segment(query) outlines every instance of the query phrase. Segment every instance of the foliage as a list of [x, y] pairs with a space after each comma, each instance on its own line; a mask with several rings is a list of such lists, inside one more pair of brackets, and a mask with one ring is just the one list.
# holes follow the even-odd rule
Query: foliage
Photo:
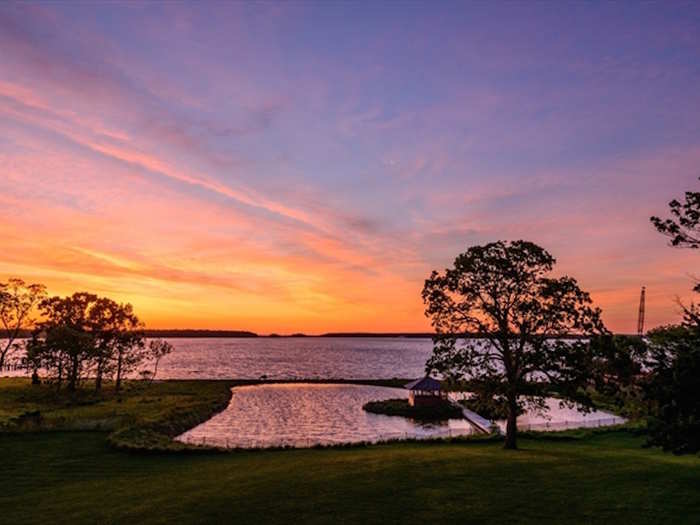
[[[678, 453], [700, 451], [700, 363], [700, 309], [695, 305], [686, 306], [679, 301], [684, 313], [683, 325], [663, 327], [649, 333], [650, 345], [650, 354], [647, 366], [650, 372], [645, 387], [645, 394], [652, 407], [649, 421], [650, 443]], [[669, 203], [672, 218], [663, 220], [657, 217], [651, 217], [652, 222], [658, 231], [672, 238], [671, 245], [696, 249], [700, 247], [700, 192], [685, 192], [685, 201], [681, 203], [675, 199]], [[700, 282], [693, 289], [700, 293]]]
[[35, 373], [42, 369], [46, 371], [59, 389], [65, 380], [69, 390], [75, 391], [81, 380], [87, 373], [95, 377], [95, 388], [99, 390], [105, 377], [114, 378], [117, 391], [121, 386], [123, 378], [147, 358], [144, 350], [145, 342], [140, 321], [129, 304], [119, 304], [110, 299], [84, 292], [79, 292], [67, 297], [53, 297], [42, 300], [39, 305], [43, 318], [36, 326], [31, 338], [26, 344], [27, 364]]
[[362, 408], [367, 412], [391, 416], [399, 416], [421, 421], [437, 421], [451, 419], [462, 419], [463, 415], [460, 408], [446, 401], [444, 401], [435, 406], [410, 406], [406, 398], [377, 401], [372, 401], [364, 404]]
[[10, 278], [6, 283], [0, 282], [0, 330], [5, 340], [0, 347], [0, 372], [4, 368], [8, 354], [18, 346], [16, 342], [22, 331], [33, 325], [32, 313], [37, 304], [46, 296], [45, 286], [38, 284], [28, 284], [18, 278]]
[[669, 326], [654, 330], [649, 333], [649, 355], [646, 365], [649, 371], [648, 378], [644, 386], [644, 395], [651, 405], [651, 412], [648, 424], [649, 428], [649, 443], [677, 453], [700, 452], [700, 329], [696, 326]]
[[[590, 344], [591, 350], [594, 360], [594, 372], [592, 376], [595, 380], [595, 402], [596, 406], [607, 409], [625, 416], [635, 418], [645, 415], [647, 409], [642, 394], [643, 367], [648, 351], [647, 344], [642, 337], [620, 335], [604, 334], [591, 338]], [[601, 407], [602, 402], [605, 406]]]
[[675, 199], [669, 203], [670, 212], [672, 217], [664, 219], [654, 216], [650, 220], [659, 232], [671, 238], [671, 244], [674, 246], [685, 247], [696, 249], [700, 247], [700, 192], [692, 192], [690, 191], [685, 193], [685, 201], [682, 203]]
[[[592, 361], [587, 342], [570, 338], [571, 334], [592, 335], [605, 332], [598, 308], [593, 308], [589, 294], [580, 289], [576, 281], [569, 277], [548, 277], [556, 260], [546, 251], [533, 243], [520, 240], [512, 242], [500, 241], [470, 248], [455, 259], [454, 266], [443, 273], [433, 272], [425, 284], [422, 295], [435, 332], [433, 355], [426, 365], [428, 371], [435, 370], [451, 381], [469, 380], [479, 393], [508, 403], [506, 448], [516, 448], [517, 415], [525, 403], [536, 409], [544, 409], [544, 395], [547, 388], [555, 387], [568, 398], [583, 402], [589, 401], [580, 387], [589, 384]], [[519, 396], [529, 384], [543, 384], [542, 392], [530, 392], [528, 397]]]
[[[461, 401], [462, 405], [490, 421], [505, 420], [508, 416], [508, 405], [503, 397], [496, 398], [482, 391], [475, 395]], [[519, 411], [518, 416], [523, 412]]]

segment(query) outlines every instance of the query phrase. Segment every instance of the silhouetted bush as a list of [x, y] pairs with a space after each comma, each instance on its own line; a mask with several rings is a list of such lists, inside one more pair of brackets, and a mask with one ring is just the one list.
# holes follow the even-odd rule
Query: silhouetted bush
[[410, 406], [407, 399], [390, 399], [381, 401], [372, 401], [363, 405], [363, 409], [368, 412], [378, 414], [393, 416], [400, 416], [417, 420], [430, 421], [436, 421], [463, 417], [460, 408], [446, 401], [434, 406]]

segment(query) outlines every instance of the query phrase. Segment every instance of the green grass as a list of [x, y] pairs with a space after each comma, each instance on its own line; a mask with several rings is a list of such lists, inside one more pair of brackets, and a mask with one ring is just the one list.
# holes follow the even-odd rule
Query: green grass
[[583, 440], [559, 442], [522, 440], [519, 452], [504, 451], [499, 443], [439, 444], [408, 443], [344, 449], [241, 452], [223, 455], [137, 455], [109, 448], [101, 432], [54, 432], [0, 435], [3, 467], [0, 471], [0, 522], [9, 523], [289, 523], [401, 523], [426, 521], [444, 523], [697, 523], [700, 504], [700, 460], [695, 456], [679, 457], [640, 447], [642, 439], [623, 432], [597, 435]]
[[[120, 396], [109, 390], [97, 397], [86, 391], [76, 398], [67, 395], [54, 398], [46, 387], [33, 388], [24, 380], [0, 379], [0, 421], [6, 431], [0, 433], [0, 523], [289, 523], [405, 523], [414, 521], [484, 523], [699, 523], [700, 496], [700, 457], [677, 456], [642, 447], [645, 438], [627, 429], [612, 432], [572, 431], [555, 436], [536, 435], [520, 439], [520, 451], [505, 451], [499, 441], [401, 443], [343, 448], [186, 454], [176, 454], [170, 438], [227, 403], [231, 381], [170, 381], [151, 384], [131, 383]], [[133, 453], [151, 447], [164, 453], [152, 454]], [[19, 417], [38, 410], [42, 417]]]
[[44, 385], [33, 386], [24, 378], [0, 378], [0, 430], [8, 432], [79, 430], [100, 430], [109, 432], [108, 439], [114, 446], [132, 449], [171, 450], [186, 450], [194, 447], [171, 441], [173, 437], [204, 421], [225, 408], [230, 400], [232, 381], [166, 381], [150, 383], [135, 381], [126, 383], [121, 393], [114, 392], [112, 385], [107, 385], [100, 394], [88, 387], [73, 394], [66, 391], [56, 392], [52, 387]]

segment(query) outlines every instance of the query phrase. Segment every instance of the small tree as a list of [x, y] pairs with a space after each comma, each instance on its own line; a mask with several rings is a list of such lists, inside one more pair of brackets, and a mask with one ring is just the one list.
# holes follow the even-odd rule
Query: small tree
[[140, 321], [134, 313], [131, 304], [119, 304], [109, 298], [98, 298], [89, 311], [89, 328], [96, 338], [95, 359], [95, 386], [98, 391], [101, 387], [103, 376], [115, 375], [115, 389], [119, 391], [124, 376], [135, 368], [144, 358], [144, 338]]
[[171, 344], [164, 340], [160, 339], [150, 340], [148, 347], [147, 356], [153, 363], [153, 371], [148, 374], [149, 382], [152, 382], [156, 377], [160, 360], [164, 357], [172, 352], [173, 348]]
[[593, 308], [589, 294], [581, 290], [575, 280], [569, 277], [552, 278], [548, 276], [556, 261], [548, 252], [533, 243], [520, 240], [513, 242], [500, 241], [470, 248], [455, 259], [454, 266], [441, 273], [435, 272], [426, 280], [422, 295], [428, 316], [435, 330], [433, 355], [426, 365], [428, 371], [435, 370], [450, 379], [469, 380], [477, 395], [486, 393], [507, 406], [507, 415], [505, 448], [516, 449], [517, 415], [526, 404], [543, 410], [545, 406], [544, 394], [551, 388], [581, 401], [588, 401], [580, 388], [588, 384], [593, 361], [586, 342], [569, 337], [574, 334], [587, 336], [605, 331], [598, 308]]
[[127, 304], [122, 307], [119, 316], [119, 324], [122, 328], [118, 333], [116, 338], [114, 359], [115, 363], [115, 390], [120, 391], [123, 379], [128, 373], [135, 370], [146, 357], [144, 350], [145, 346], [145, 337], [142, 329], [143, 327], [138, 318], [134, 313], [131, 305]]
[[0, 348], [0, 372], [4, 367], [6, 358], [12, 349], [16, 347], [16, 341], [23, 331], [29, 328], [33, 322], [31, 315], [33, 310], [46, 295], [45, 286], [40, 284], [28, 284], [18, 278], [11, 278], [5, 283], [0, 282], [0, 328], [4, 331], [5, 342]]

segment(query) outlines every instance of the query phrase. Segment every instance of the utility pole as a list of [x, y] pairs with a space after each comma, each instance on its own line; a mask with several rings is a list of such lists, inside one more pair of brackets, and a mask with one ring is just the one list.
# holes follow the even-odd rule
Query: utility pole
[[642, 286], [641, 291], [639, 306], [638, 316], [637, 333], [640, 336], [642, 336], [644, 332], [645, 310], [645, 286]]

